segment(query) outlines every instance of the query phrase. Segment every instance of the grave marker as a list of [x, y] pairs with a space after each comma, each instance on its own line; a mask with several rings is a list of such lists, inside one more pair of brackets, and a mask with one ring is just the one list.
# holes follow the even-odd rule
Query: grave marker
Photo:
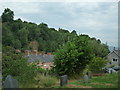
[[92, 78], [92, 74], [91, 71], [88, 71], [87, 74], [90, 80]]
[[19, 82], [10, 75], [9, 74], [6, 78], [5, 82], [4, 80], [3, 88], [19, 88], [18, 83]]
[[88, 83], [89, 79], [88, 75], [84, 75], [83, 80], [84, 83]]
[[67, 84], [68, 76], [66, 75], [64, 75], [60, 77], [60, 86], [63, 86]]

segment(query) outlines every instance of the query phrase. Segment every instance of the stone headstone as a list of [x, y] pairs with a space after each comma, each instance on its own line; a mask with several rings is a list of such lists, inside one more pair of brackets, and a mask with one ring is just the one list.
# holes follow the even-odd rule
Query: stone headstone
[[19, 88], [18, 83], [18, 81], [14, 79], [11, 75], [8, 75], [6, 78], [5, 82], [4, 80], [3, 88]]
[[89, 79], [88, 75], [84, 75], [83, 80], [84, 83], [88, 83]]
[[113, 69], [110, 69], [109, 72], [111, 74], [117, 72]]
[[60, 77], [60, 86], [63, 86], [67, 84], [68, 76], [66, 75], [64, 75]]
[[88, 71], [87, 74], [90, 80], [92, 78], [92, 74], [91, 71]]

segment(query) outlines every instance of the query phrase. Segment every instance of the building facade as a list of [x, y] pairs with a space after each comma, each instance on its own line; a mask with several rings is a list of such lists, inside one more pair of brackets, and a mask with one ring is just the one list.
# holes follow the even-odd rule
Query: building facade
[[114, 50], [108, 54], [107, 57], [108, 61], [108, 65], [113, 65], [120, 66], [120, 50]]

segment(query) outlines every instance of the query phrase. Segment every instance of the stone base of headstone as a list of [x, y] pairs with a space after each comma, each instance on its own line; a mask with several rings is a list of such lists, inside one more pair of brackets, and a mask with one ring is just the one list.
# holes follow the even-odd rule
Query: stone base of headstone
[[87, 74], [90, 80], [92, 77], [92, 72], [90, 71], [88, 71]]
[[3, 88], [6, 90], [8, 89], [6, 88], [19, 88], [18, 83], [19, 82], [10, 75], [8, 75], [5, 80], [3, 84]]
[[84, 75], [83, 79], [83, 83], [88, 83], [89, 82], [89, 78], [88, 75]]
[[68, 76], [66, 75], [64, 75], [60, 77], [60, 86], [63, 86], [67, 84], [68, 80]]

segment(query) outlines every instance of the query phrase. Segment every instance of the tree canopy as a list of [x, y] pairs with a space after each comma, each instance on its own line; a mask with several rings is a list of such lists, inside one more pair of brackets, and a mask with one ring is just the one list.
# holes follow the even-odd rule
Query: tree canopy
[[[108, 45], [101, 42], [100, 39], [92, 38], [87, 35], [81, 34], [82, 35], [78, 35], [76, 31], [74, 30], [71, 32], [68, 31], [70, 30], [67, 30], [60, 28], [57, 30], [54, 28], [49, 28], [49, 26], [45, 23], [43, 23], [43, 22], [38, 25], [34, 23], [25, 21], [22, 21], [20, 18], [16, 20], [14, 20], [14, 12], [12, 11], [8, 8], [6, 8], [2, 14], [2, 45], [5, 47], [12, 47], [7, 49], [11, 50], [19, 49], [24, 50], [29, 49], [31, 50], [38, 49], [38, 51], [51, 52], [57, 52], [55, 53], [54, 64], [56, 65], [55, 67], [55, 71], [60, 75], [66, 74], [70, 75], [71, 73], [76, 74], [74, 73], [79, 73], [85, 68], [87, 64], [89, 64], [92, 59], [93, 59], [93, 62], [95, 62], [93, 65], [91, 63], [91, 67], [92, 69], [96, 62], [96, 59], [99, 61], [109, 53]], [[22, 71], [24, 69], [20, 67], [17, 68], [21, 68], [21, 71], [15, 72], [10, 72], [9, 70], [20, 65], [20, 64], [24, 64], [26, 69], [27, 67], [28, 69], [26, 62], [21, 56], [12, 53], [14, 52], [12, 51], [9, 52], [10, 55], [6, 55], [8, 51], [5, 52], [5, 55], [3, 61], [5, 69], [4, 68], [3, 72], [12, 74], [13, 75], [19, 75], [18, 73]], [[14, 67], [8, 68], [11, 64], [12, 62]], [[25, 62], [20, 62], [23, 60]], [[6, 49], [4, 49], [2, 50], [6, 50]], [[15, 59], [18, 59], [18, 62], [17, 60]], [[17, 61], [17, 65], [16, 62]]]

